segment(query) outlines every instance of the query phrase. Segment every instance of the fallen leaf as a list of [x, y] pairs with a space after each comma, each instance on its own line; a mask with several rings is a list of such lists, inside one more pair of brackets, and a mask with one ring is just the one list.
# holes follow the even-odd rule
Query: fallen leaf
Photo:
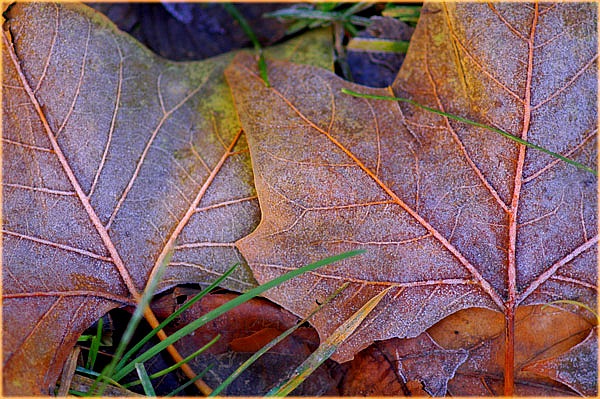
[[[456, 370], [455, 377], [448, 383], [448, 394], [454, 396], [478, 396], [501, 395], [503, 391], [503, 379], [505, 343], [505, 334], [502, 314], [485, 309], [471, 308], [454, 313], [426, 331], [437, 344], [448, 351], [462, 349], [468, 351], [468, 359]], [[515, 394], [522, 396], [569, 396], [575, 394], [562, 384], [549, 378], [536, 375], [527, 370], [530, 364], [543, 359], [564, 353], [582, 341], [589, 333], [593, 326], [591, 322], [574, 313], [556, 308], [536, 306], [518, 307], [515, 322]], [[589, 367], [590, 372], [596, 370]]]
[[407, 396], [401, 380], [396, 373], [393, 365], [388, 362], [383, 353], [374, 345], [356, 354], [353, 360], [344, 364], [349, 369], [344, 373], [344, 377], [340, 384], [340, 396], [346, 396], [362, 397], [369, 396]]
[[390, 286], [394, 287], [373, 314], [332, 358], [345, 362], [375, 340], [416, 337], [437, 322], [462, 309], [477, 307], [497, 311], [507, 338], [503, 359], [504, 395], [514, 393], [515, 353], [515, 317], [518, 307], [569, 299], [596, 306], [597, 177], [487, 130], [447, 119], [408, 104], [349, 97], [341, 93], [342, 87], [370, 94], [407, 97], [421, 104], [493, 126], [589, 166], [596, 166], [597, 74], [596, 6], [585, 4], [534, 4], [530, 6], [503, 4], [434, 4], [425, 7], [401, 70], [391, 90], [370, 89], [351, 84], [324, 70], [273, 61], [269, 66], [270, 90], [263, 86], [250, 57], [238, 56], [226, 71], [242, 124], [248, 137], [262, 217], [259, 227], [237, 244], [260, 283], [323, 256], [356, 248], [367, 248], [367, 254], [302, 276], [267, 293], [267, 297], [298, 315], [306, 315], [313, 298], [327, 295], [343, 281], [352, 285], [312, 320], [323, 340], [373, 296]]
[[[264, 299], [256, 298], [238, 306], [178, 341], [175, 345], [184, 356], [188, 356], [205, 345], [217, 335], [222, 337], [206, 351], [193, 359], [190, 364], [198, 373], [208, 366], [214, 366], [204, 379], [214, 388], [221, 383], [255, 352], [279, 335], [300, 321], [296, 316]], [[247, 369], [224, 391], [223, 395], [233, 395], [256, 396], [264, 393], [288, 374], [318, 347], [319, 339], [315, 330], [307, 326], [302, 326], [266, 353]], [[228, 294], [209, 294], [186, 310], [174, 325], [167, 327], [166, 331], [171, 334], [210, 311], [228, 302], [238, 295], [229, 293]], [[325, 393], [336, 394], [337, 377], [335, 363], [329, 362], [318, 370], [295, 392], [304, 395], [317, 396]]]
[[582, 396], [596, 396], [598, 392], [597, 388], [598, 382], [598, 376], [594, 368], [589, 364], [597, 364], [598, 358], [598, 346], [597, 327], [589, 333], [585, 340], [560, 356], [536, 362], [525, 367], [525, 370], [549, 377], [566, 385]]
[[457, 368], [467, 360], [468, 352], [464, 349], [446, 349], [438, 345], [426, 332], [417, 337], [409, 339], [392, 339], [376, 343], [357, 354], [354, 360], [350, 362], [348, 374], [353, 376], [342, 383], [343, 394], [353, 396], [377, 396], [386, 395], [415, 396], [413, 389], [417, 388], [418, 392], [417, 396], [442, 396], [446, 394], [448, 381], [454, 377]]
[[[225, 286], [239, 291], [256, 284], [233, 243], [252, 230], [260, 218], [247, 148], [222, 72], [231, 59], [230, 54], [201, 62], [176, 64], [159, 58], [119, 31], [103, 16], [80, 4], [22, 4], [11, 5], [6, 13], [3, 35], [3, 205], [3, 373], [5, 394], [29, 395], [50, 392], [69, 352], [81, 332], [111, 308], [134, 303], [171, 248], [174, 252], [158, 291], [180, 283], [209, 283], [237, 261], [243, 265]], [[297, 40], [277, 52], [287, 58], [308, 60], [328, 68], [331, 64], [327, 35], [321, 32]], [[305, 47], [312, 47], [314, 52], [303, 52]]]

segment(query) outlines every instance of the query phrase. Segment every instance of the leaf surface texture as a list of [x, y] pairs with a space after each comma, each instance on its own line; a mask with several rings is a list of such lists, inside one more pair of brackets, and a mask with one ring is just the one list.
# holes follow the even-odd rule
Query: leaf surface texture
[[391, 89], [369, 89], [348, 83], [324, 70], [280, 62], [269, 64], [271, 90], [263, 87], [249, 56], [238, 56], [225, 72], [249, 143], [262, 216], [258, 229], [237, 244], [260, 283], [321, 257], [355, 248], [367, 248], [367, 254], [310, 273], [269, 292], [267, 297], [299, 315], [306, 315], [314, 298], [325, 296], [343, 281], [352, 286], [334, 300], [334, 306], [316, 316], [314, 323], [323, 339], [374, 295], [389, 287], [394, 287], [359, 329], [333, 357], [344, 362], [377, 339], [416, 337], [434, 324], [457, 311], [470, 308], [485, 308], [501, 313], [500, 328], [506, 330], [505, 383], [514, 386], [516, 308], [570, 298], [594, 307], [596, 302], [596, 250], [597, 240], [596, 177], [539, 152], [519, 145], [495, 133], [438, 116], [408, 104], [349, 97], [341, 93], [342, 87], [371, 94], [406, 97], [429, 107], [491, 125], [592, 167], [596, 166], [597, 70], [596, 7], [582, 4], [524, 5], [430, 4], [424, 8], [405, 62]]
[[[106, 18], [82, 5], [18, 4], [8, 9], [3, 37], [3, 228], [3, 295], [4, 393], [22, 395], [49, 392], [72, 345], [83, 330], [113, 307], [134, 303], [169, 251], [174, 253], [159, 286], [159, 291], [180, 283], [209, 283], [234, 263], [244, 264], [228, 282], [227, 287], [241, 292], [256, 283], [233, 243], [257, 226], [259, 213], [247, 145], [222, 73], [232, 53], [201, 62], [175, 63], [158, 58], [128, 36], [118, 31]], [[275, 56], [328, 67], [332, 64], [325, 32], [317, 32], [274, 51]]]

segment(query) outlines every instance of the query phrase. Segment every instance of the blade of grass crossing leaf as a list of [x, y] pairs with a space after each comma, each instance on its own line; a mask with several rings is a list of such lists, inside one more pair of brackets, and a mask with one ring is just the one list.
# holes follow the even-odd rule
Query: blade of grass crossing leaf
[[[172, 334], [166, 339], [155, 345], [152, 349], [159, 351], [164, 349], [186, 335], [237, 306], [290, 279], [302, 274], [330, 264], [339, 261], [364, 253], [364, 250], [355, 250], [329, 257], [289, 272], [258, 287], [254, 288], [219, 307], [211, 311]], [[144, 353], [126, 365], [114, 375], [114, 379], [119, 380], [133, 370], [135, 363], [145, 362], [151, 357]]]
[[588, 311], [593, 314], [596, 318], [597, 320], [598, 316], [598, 312], [587, 305], [581, 302], [573, 300], [558, 300], [547, 303], [541, 308], [544, 309], [549, 306], [555, 304], [568, 304], [577, 306], [582, 308]]
[[[192, 360], [199, 355], [208, 349], [218, 341], [221, 337], [220, 333], [214, 338], [206, 344], [196, 351], [179, 362], [153, 374], [148, 377], [151, 380], [158, 378], [178, 369], [178, 368]], [[138, 385], [143, 382], [141, 380], [137, 380], [122, 385], [123, 387], [128, 388], [132, 386]]]
[[166, 397], [171, 397], [177, 395], [177, 394], [193, 384], [198, 380], [202, 378], [206, 373], [212, 369], [214, 365], [212, 364], [207, 367], [195, 377], [191, 379], [174, 390], [165, 396]]
[[290, 378], [282, 384], [271, 389], [266, 396], [287, 396], [336, 351], [340, 344], [348, 338], [394, 286], [390, 286], [372, 298], [331, 334], [294, 372], [291, 378]]
[[88, 354], [88, 358], [86, 363], [86, 367], [93, 370], [97, 356], [102, 338], [103, 328], [104, 323], [103, 322], [103, 318], [99, 318], [98, 322], [96, 335], [92, 339], [90, 346], [90, 349]]
[[324, 300], [322, 304], [318, 305], [308, 316], [290, 328], [268, 343], [243, 363], [216, 388], [212, 392], [209, 397], [217, 396], [233, 382], [244, 371], [265, 353], [282, 341], [290, 335], [311, 318], [324, 306], [349, 286], [349, 283], [344, 283], [332, 294]]
[[135, 368], [139, 377], [146, 396], [156, 396], [156, 394], [153, 387], [143, 363], [136, 363]]
[[265, 83], [266, 87], [271, 87], [269, 82], [266, 62], [263, 55], [262, 48], [259, 41], [244, 17], [237, 9], [233, 4], [229, 3], [223, 3], [224, 8], [239, 24], [253, 44], [256, 51], [259, 57], [258, 66], [261, 77]]
[[121, 378], [115, 378], [114, 373], [115, 367], [119, 360], [123, 355], [127, 346], [131, 340], [136, 329], [144, 316], [144, 312], [149, 305], [150, 301], [166, 267], [169, 263], [173, 254], [171, 250], [159, 267], [155, 276], [149, 284], [143, 294], [128, 324], [111, 361], [105, 368], [99, 377], [97, 381], [101, 383], [99, 390], [93, 393], [101, 396], [107, 384], [106, 376], [118, 381]]
[[161, 322], [161, 323], [138, 342], [122, 357], [115, 367], [115, 372], [118, 372], [130, 358], [142, 348], [144, 344], [154, 337], [158, 331], [162, 329], [173, 320], [181, 315], [182, 313], [217, 287], [230, 275], [231, 275], [240, 264], [235, 264], [222, 275], [207, 287], [200, 292]]
[[485, 129], [497, 133], [518, 143], [540, 151], [576, 167], [591, 173], [597, 176], [597, 171], [587, 166], [551, 151], [545, 148], [522, 139], [498, 128], [455, 115], [444, 112], [437, 109], [425, 106], [411, 99], [389, 96], [374, 95], [356, 92], [342, 87], [341, 92], [355, 97], [379, 100], [396, 101], [408, 103], [432, 113], [439, 115], [467, 124]]

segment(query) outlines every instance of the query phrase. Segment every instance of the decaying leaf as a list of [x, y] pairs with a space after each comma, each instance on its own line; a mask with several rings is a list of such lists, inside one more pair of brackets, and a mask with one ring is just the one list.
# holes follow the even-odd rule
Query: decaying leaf
[[353, 376], [352, 380], [348, 377], [344, 382], [344, 395], [359, 396], [379, 396], [383, 395], [406, 396], [412, 396], [411, 388], [416, 382], [423, 394], [413, 396], [442, 396], [446, 394], [448, 381], [454, 377], [457, 368], [467, 360], [468, 352], [464, 349], [445, 349], [438, 345], [426, 332], [417, 337], [409, 339], [392, 339], [377, 343], [360, 352], [350, 364], [349, 374]]
[[[502, 314], [485, 309], [470, 308], [451, 315], [430, 328], [427, 332], [438, 345], [447, 350], [466, 350], [469, 355], [466, 361], [458, 367], [453, 378], [448, 383], [448, 394], [452, 396], [477, 396], [502, 395], [505, 345], [506, 341]], [[538, 306], [524, 306], [517, 309], [515, 324], [515, 394], [521, 396], [572, 396], [574, 392], [547, 377], [541, 377], [528, 371], [529, 365], [543, 359], [563, 354], [583, 340], [592, 328], [593, 324], [579, 315], [556, 308], [545, 308]], [[594, 372], [593, 366], [589, 371]]]
[[583, 396], [597, 396], [598, 375], [590, 364], [597, 364], [598, 358], [598, 346], [597, 327], [589, 333], [584, 341], [574, 347], [569, 351], [557, 357], [537, 362], [526, 367], [526, 370], [539, 374], [547, 376], [568, 386], [578, 393]]
[[[191, 361], [191, 365], [199, 372], [209, 365], [213, 366], [204, 379], [215, 388], [221, 383], [255, 352], [270, 341], [300, 321], [297, 317], [266, 300], [257, 298], [244, 303], [195, 331], [193, 335], [186, 336], [175, 344], [184, 356], [189, 355], [206, 344], [217, 335], [222, 336], [211, 348]], [[222, 394], [229, 395], [249, 395], [254, 396], [266, 393], [271, 387], [283, 379], [313, 351], [319, 346], [319, 338], [314, 329], [307, 326], [300, 328], [266, 353], [256, 362], [241, 374]], [[295, 393], [301, 395], [318, 396], [325, 393], [336, 394], [337, 376], [335, 363], [331, 362], [316, 371]], [[167, 329], [168, 334], [173, 332], [212, 310], [236, 297], [236, 294], [209, 294], [184, 312], [178, 322]]]
[[308, 312], [313, 297], [327, 295], [344, 280], [352, 285], [312, 321], [323, 339], [374, 295], [389, 287], [394, 287], [368, 320], [333, 357], [343, 362], [374, 341], [395, 337], [416, 337], [432, 325], [459, 310], [477, 307], [497, 311], [507, 341], [502, 354], [504, 395], [515, 392], [515, 318], [518, 307], [550, 302], [557, 299], [570, 299], [596, 306], [596, 254], [597, 236], [596, 177], [489, 131], [449, 120], [410, 105], [348, 97], [340, 92], [343, 87], [372, 94], [406, 97], [433, 108], [498, 127], [517, 136], [589, 166], [596, 166], [597, 74], [596, 6], [588, 4], [428, 4], [424, 9], [404, 64], [391, 90], [368, 89], [345, 82], [327, 71], [275, 61], [269, 65], [271, 90], [263, 86], [250, 57], [238, 56], [226, 72], [250, 147], [262, 217], [258, 230], [237, 243], [260, 283], [323, 256], [356, 248], [366, 248], [368, 254], [315, 271], [269, 292], [266, 296], [300, 316]]
[[[24, 395], [46, 393], [52, 388], [63, 363], [79, 334], [109, 309], [134, 302], [169, 251], [175, 251], [159, 289], [163, 290], [177, 283], [209, 282], [236, 262], [245, 263], [232, 244], [255, 228], [259, 215], [247, 147], [222, 74], [232, 55], [191, 63], [174, 63], [158, 58], [112, 25], [106, 18], [82, 5], [21, 3], [8, 8], [3, 33], [3, 183], [3, 362], [4, 393]], [[321, 32], [295, 42], [276, 52], [285, 59], [301, 59], [326, 67], [332, 66], [327, 35]], [[227, 286], [238, 291], [255, 284], [248, 269], [241, 266]]]

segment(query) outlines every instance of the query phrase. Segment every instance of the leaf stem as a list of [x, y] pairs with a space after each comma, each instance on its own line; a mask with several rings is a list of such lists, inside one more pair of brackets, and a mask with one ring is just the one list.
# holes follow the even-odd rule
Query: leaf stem
[[407, 103], [435, 114], [439, 115], [467, 124], [485, 129], [499, 134], [518, 143], [540, 151], [576, 167], [591, 173], [597, 176], [597, 171], [589, 167], [571, 159], [540, 146], [529, 142], [498, 128], [455, 115], [444, 112], [437, 109], [425, 106], [411, 99], [398, 97], [375, 95], [357, 92], [342, 87], [341, 92], [355, 97], [379, 100], [396, 101]]

